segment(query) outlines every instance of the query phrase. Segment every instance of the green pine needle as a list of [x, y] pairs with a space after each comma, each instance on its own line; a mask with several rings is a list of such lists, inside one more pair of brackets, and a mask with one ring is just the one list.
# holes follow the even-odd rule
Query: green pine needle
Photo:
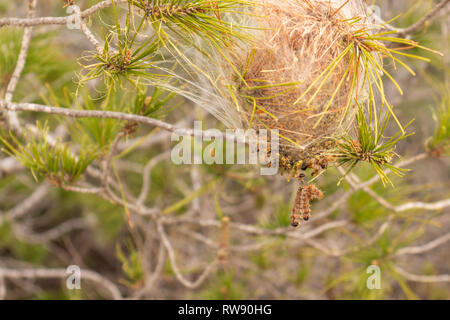
[[446, 154], [450, 154], [450, 90], [448, 84], [446, 86], [446, 91], [442, 98], [441, 104], [437, 108], [432, 109], [433, 117], [434, 121], [435, 119], [436, 127], [433, 135], [426, 143], [426, 147], [427, 151], [436, 155]]
[[47, 138], [49, 131], [49, 127], [45, 124], [41, 126], [38, 122], [37, 127], [37, 133], [27, 130], [23, 136], [24, 143], [22, 142], [11, 133], [9, 141], [0, 135], [0, 141], [6, 146], [1, 150], [15, 158], [26, 167], [30, 169], [35, 179], [38, 180], [37, 175], [45, 176], [51, 182], [57, 185], [71, 185], [77, 181], [91, 163], [97, 156], [96, 150], [91, 146], [81, 145], [80, 152], [76, 157], [72, 152], [68, 145], [58, 140], [54, 145], [50, 145]]
[[[346, 174], [352, 170], [359, 162], [364, 161], [372, 165], [374, 169], [380, 177], [384, 185], [388, 184], [394, 185], [384, 170], [388, 169], [398, 176], [403, 176], [404, 172], [408, 170], [391, 165], [392, 159], [396, 156], [395, 149], [397, 143], [402, 140], [412, 135], [413, 133], [406, 134], [399, 131], [393, 136], [388, 138], [383, 135], [390, 117], [388, 112], [382, 118], [381, 112], [377, 115], [373, 115], [372, 108], [368, 108], [369, 112], [367, 117], [363, 107], [358, 105], [358, 111], [356, 117], [356, 129], [357, 141], [347, 133], [337, 140], [337, 151], [333, 154], [336, 158], [339, 166], [348, 166]], [[372, 125], [372, 121], [377, 123], [377, 126]], [[413, 122], [411, 121], [405, 128]], [[372, 120], [377, 119], [377, 121]]]

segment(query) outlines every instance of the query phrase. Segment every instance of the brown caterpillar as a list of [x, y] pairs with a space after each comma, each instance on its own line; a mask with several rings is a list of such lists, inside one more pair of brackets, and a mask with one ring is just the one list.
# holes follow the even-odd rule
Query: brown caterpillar
[[298, 189], [293, 210], [291, 216], [292, 226], [295, 227], [299, 226], [301, 220], [308, 221], [310, 218], [311, 209], [310, 208], [310, 202], [314, 199], [322, 199], [323, 195], [322, 191], [312, 184], [311, 184], [304, 187], [302, 186]]
[[320, 172], [327, 169], [330, 163], [331, 163], [335, 160], [332, 156], [324, 155], [326, 156], [315, 157], [310, 160], [307, 162], [302, 166], [302, 170], [310, 169], [314, 172], [312, 172], [312, 176], [316, 176]]

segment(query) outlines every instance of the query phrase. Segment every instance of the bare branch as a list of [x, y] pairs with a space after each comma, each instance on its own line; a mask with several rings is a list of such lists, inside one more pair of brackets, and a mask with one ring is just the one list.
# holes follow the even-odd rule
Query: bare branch
[[9, 158], [0, 159], [0, 178], [4, 176], [10, 175], [18, 172], [24, 169], [24, 167], [15, 159], [11, 157], [7, 157]]
[[[299, 232], [296, 229], [290, 228], [264, 229], [252, 225], [232, 222], [230, 224], [230, 228], [255, 235], [278, 236], [286, 236], [294, 239], [307, 240], [316, 236], [328, 230], [342, 227], [348, 224], [348, 221], [344, 220], [335, 221], [325, 224], [318, 228], [310, 232], [304, 234]], [[182, 217], [176, 218], [162, 217], [161, 222], [168, 224], [188, 223], [205, 227], [213, 227], [220, 228], [222, 223], [218, 220], [212, 220], [189, 218]]]
[[[13, 95], [18, 83], [18, 81], [23, 70], [25, 65], [29, 47], [32, 35], [32, 27], [26, 27], [24, 31], [22, 40], [21, 47], [16, 66], [9, 82], [7, 88], [5, 96], [5, 100], [7, 104], [12, 102]], [[14, 128], [18, 129], [20, 126], [18, 118], [15, 112], [8, 112], [8, 120], [10, 125]], [[34, 16], [36, 5], [36, 0], [29, 0], [28, 7], [28, 13], [27, 18], [30, 19]], [[2, 107], [0, 103], [0, 108]]]
[[85, 22], [86, 21], [81, 20], [80, 26], [82, 31], [86, 37], [91, 43], [94, 47], [97, 53], [101, 55], [102, 53], [101, 45], [94, 35], [90, 30]]
[[143, 173], [142, 174], [143, 180], [143, 184], [141, 190], [141, 192], [138, 198], [137, 204], [139, 205], [143, 205], [147, 197], [150, 190], [150, 185], [151, 181], [150, 178], [150, 174], [155, 165], [156, 165], [161, 161], [169, 157], [170, 157], [170, 151], [159, 154], [148, 161], [148, 162], [144, 169]]
[[17, 219], [21, 217], [27, 213], [32, 209], [46, 197], [49, 191], [49, 187], [48, 183], [44, 182], [26, 199], [16, 206], [7, 212], [6, 215], [7, 219], [13, 220]]
[[402, 276], [408, 280], [416, 282], [430, 283], [441, 282], [450, 282], [450, 275], [446, 274], [438, 275], [418, 275], [410, 273], [406, 271], [402, 268], [398, 266], [394, 266], [394, 269]]
[[[69, 20], [73, 18], [74, 17], [70, 16], [65, 17], [50, 17], [26, 18], [0, 18], [0, 28], [4, 26], [12, 26], [27, 27], [43, 25], [66, 25]], [[83, 19], [88, 17], [103, 9], [108, 7], [112, 5], [112, 0], [107, 0], [99, 3], [81, 12], [80, 14]], [[129, 0], [115, 0], [115, 3], [118, 4], [127, 2]]]
[[447, 234], [425, 244], [420, 246], [411, 247], [407, 247], [399, 249], [396, 253], [396, 255], [401, 255], [420, 254], [432, 250], [450, 241], [450, 233], [447, 233]]
[[170, 262], [171, 262], [172, 269], [175, 274], [176, 278], [185, 286], [192, 289], [200, 286], [206, 279], [211, 272], [218, 264], [218, 260], [216, 259], [206, 267], [199, 277], [194, 281], [192, 282], [186, 279], [181, 273], [176, 263], [175, 253], [173, 248], [166, 234], [162, 223], [158, 223], [157, 228], [158, 232], [165, 247], [168, 253]]
[[62, 185], [64, 186], [61, 186], [64, 190], [78, 193], [87, 194], [98, 194], [104, 190], [104, 188], [87, 187], [73, 186], [68, 186]]
[[450, 199], [445, 199], [447, 200], [444, 200], [432, 203], [414, 202], [406, 203], [402, 205], [395, 207], [395, 211], [397, 212], [401, 212], [409, 210], [418, 209], [422, 209], [426, 210], [435, 211], [443, 209], [450, 206]]
[[[217, 134], [213, 131], [205, 130], [196, 130], [184, 128], [177, 128], [173, 125], [153, 118], [120, 112], [97, 110], [76, 110], [43, 105], [30, 103], [11, 103], [6, 106], [7, 109], [13, 111], [24, 111], [39, 112], [63, 116], [71, 118], [101, 118], [114, 119], [126, 121], [137, 122], [156, 127], [185, 136], [202, 136], [206, 138], [215, 138]], [[245, 141], [245, 137], [231, 135], [227, 134], [224, 138], [233, 141]], [[1, 104], [4, 101], [0, 101]]]
[[74, 230], [81, 229], [85, 229], [87, 226], [86, 220], [83, 218], [77, 218], [66, 221], [55, 227], [49, 230], [37, 233], [30, 232], [29, 228], [23, 228], [22, 226], [13, 224], [14, 230], [18, 232], [18, 236], [23, 239], [27, 242], [32, 243], [46, 243], [55, 240], [68, 233]]
[[[14, 269], [4, 268], [0, 267], [0, 278], [2, 277], [6, 279], [18, 279], [25, 278], [29, 279], [54, 278], [61, 278], [65, 279], [68, 275], [65, 269]], [[98, 273], [94, 271], [82, 269], [81, 272], [81, 280], [85, 279], [93, 282], [100, 285], [109, 292], [110, 296], [114, 299], [118, 300], [122, 299], [122, 295], [120, 291], [117, 286], [108, 279], [104, 277]]]
[[[392, 205], [386, 200], [371, 189], [365, 186], [362, 189], [383, 206], [395, 212], [400, 212], [417, 209], [423, 209], [432, 211], [437, 210], [441, 210], [445, 208], [450, 206], [450, 199], [439, 201], [434, 203], [412, 202], [406, 203], [402, 205], [396, 206]], [[361, 185], [361, 182], [357, 176], [351, 173], [344, 178], [347, 180], [354, 189], [359, 189]], [[339, 171], [344, 174], [343, 168], [339, 168]]]
[[396, 29], [398, 33], [399, 36], [403, 37], [407, 35], [411, 34], [419, 30], [434, 17], [447, 5], [450, 3], [450, 0], [443, 0], [433, 8], [430, 12], [417, 22], [409, 27], [402, 29]]
[[64, 116], [72, 118], [105, 118], [129, 121], [134, 121], [145, 124], [161, 128], [165, 130], [173, 132], [175, 129], [172, 125], [155, 119], [142, 116], [118, 112], [98, 110], [78, 110], [55, 107], [36, 104], [28, 103], [15, 103], [7, 106], [8, 110], [15, 111], [27, 111], [47, 113], [51, 114]]
[[115, 138], [113, 142], [112, 143], [110, 152], [103, 162], [103, 170], [102, 177], [101, 181], [103, 186], [107, 188], [108, 186], [111, 168], [113, 164], [113, 159], [117, 149], [117, 147], [120, 141], [126, 134], [125, 132], [120, 132]]

